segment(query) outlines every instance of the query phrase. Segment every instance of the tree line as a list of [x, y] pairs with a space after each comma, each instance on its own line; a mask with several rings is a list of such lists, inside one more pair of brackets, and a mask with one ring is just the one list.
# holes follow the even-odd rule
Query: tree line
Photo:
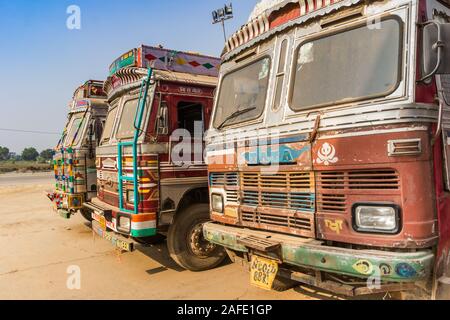
[[52, 160], [54, 153], [53, 149], [46, 149], [39, 152], [33, 147], [29, 147], [24, 149], [20, 155], [13, 153], [6, 147], [0, 146], [0, 161], [14, 160], [17, 161], [38, 161], [36, 160], [47, 161]]

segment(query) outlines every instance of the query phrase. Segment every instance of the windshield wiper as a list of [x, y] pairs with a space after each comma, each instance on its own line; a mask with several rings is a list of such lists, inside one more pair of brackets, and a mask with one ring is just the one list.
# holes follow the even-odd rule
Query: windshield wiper
[[224, 121], [216, 128], [220, 130], [228, 121], [239, 116], [248, 112], [256, 109], [256, 107], [248, 107], [250, 108], [241, 109], [243, 110], [238, 110], [234, 112], [230, 115], [224, 119]]

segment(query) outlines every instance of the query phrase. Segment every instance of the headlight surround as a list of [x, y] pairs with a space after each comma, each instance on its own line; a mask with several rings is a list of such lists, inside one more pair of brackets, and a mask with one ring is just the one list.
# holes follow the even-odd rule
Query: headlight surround
[[399, 212], [400, 210], [398, 206], [393, 204], [364, 204], [360, 203], [353, 206], [353, 221], [354, 229], [359, 232], [374, 233], [397, 234], [400, 229], [400, 216]]
[[219, 213], [223, 213], [224, 211], [224, 205], [223, 196], [219, 194], [214, 194], [214, 192], [211, 196], [211, 206], [213, 211]]
[[117, 220], [117, 230], [121, 232], [128, 233], [132, 232], [131, 231], [131, 217], [123, 215], [118, 215]]

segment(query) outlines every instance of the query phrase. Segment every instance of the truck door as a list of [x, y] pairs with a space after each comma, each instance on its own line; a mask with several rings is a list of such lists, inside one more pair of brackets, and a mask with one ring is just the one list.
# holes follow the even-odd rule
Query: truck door
[[174, 107], [173, 117], [175, 117], [175, 126], [170, 139], [170, 148], [171, 152], [170, 157], [170, 162], [176, 167], [181, 167], [188, 168], [197, 165], [201, 165], [203, 162], [203, 150], [204, 146], [203, 135], [205, 128], [204, 101], [192, 99], [177, 99], [173, 105]]

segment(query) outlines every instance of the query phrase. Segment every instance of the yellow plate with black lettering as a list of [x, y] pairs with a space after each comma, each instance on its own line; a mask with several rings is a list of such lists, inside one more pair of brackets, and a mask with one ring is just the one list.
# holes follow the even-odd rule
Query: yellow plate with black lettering
[[250, 283], [253, 285], [263, 289], [270, 290], [272, 289], [272, 286], [278, 271], [278, 264], [276, 261], [264, 258], [259, 256], [253, 255], [251, 259], [250, 270]]
[[104, 216], [99, 216], [99, 222], [100, 226], [103, 231], [106, 231], [107, 228], [106, 219]]

